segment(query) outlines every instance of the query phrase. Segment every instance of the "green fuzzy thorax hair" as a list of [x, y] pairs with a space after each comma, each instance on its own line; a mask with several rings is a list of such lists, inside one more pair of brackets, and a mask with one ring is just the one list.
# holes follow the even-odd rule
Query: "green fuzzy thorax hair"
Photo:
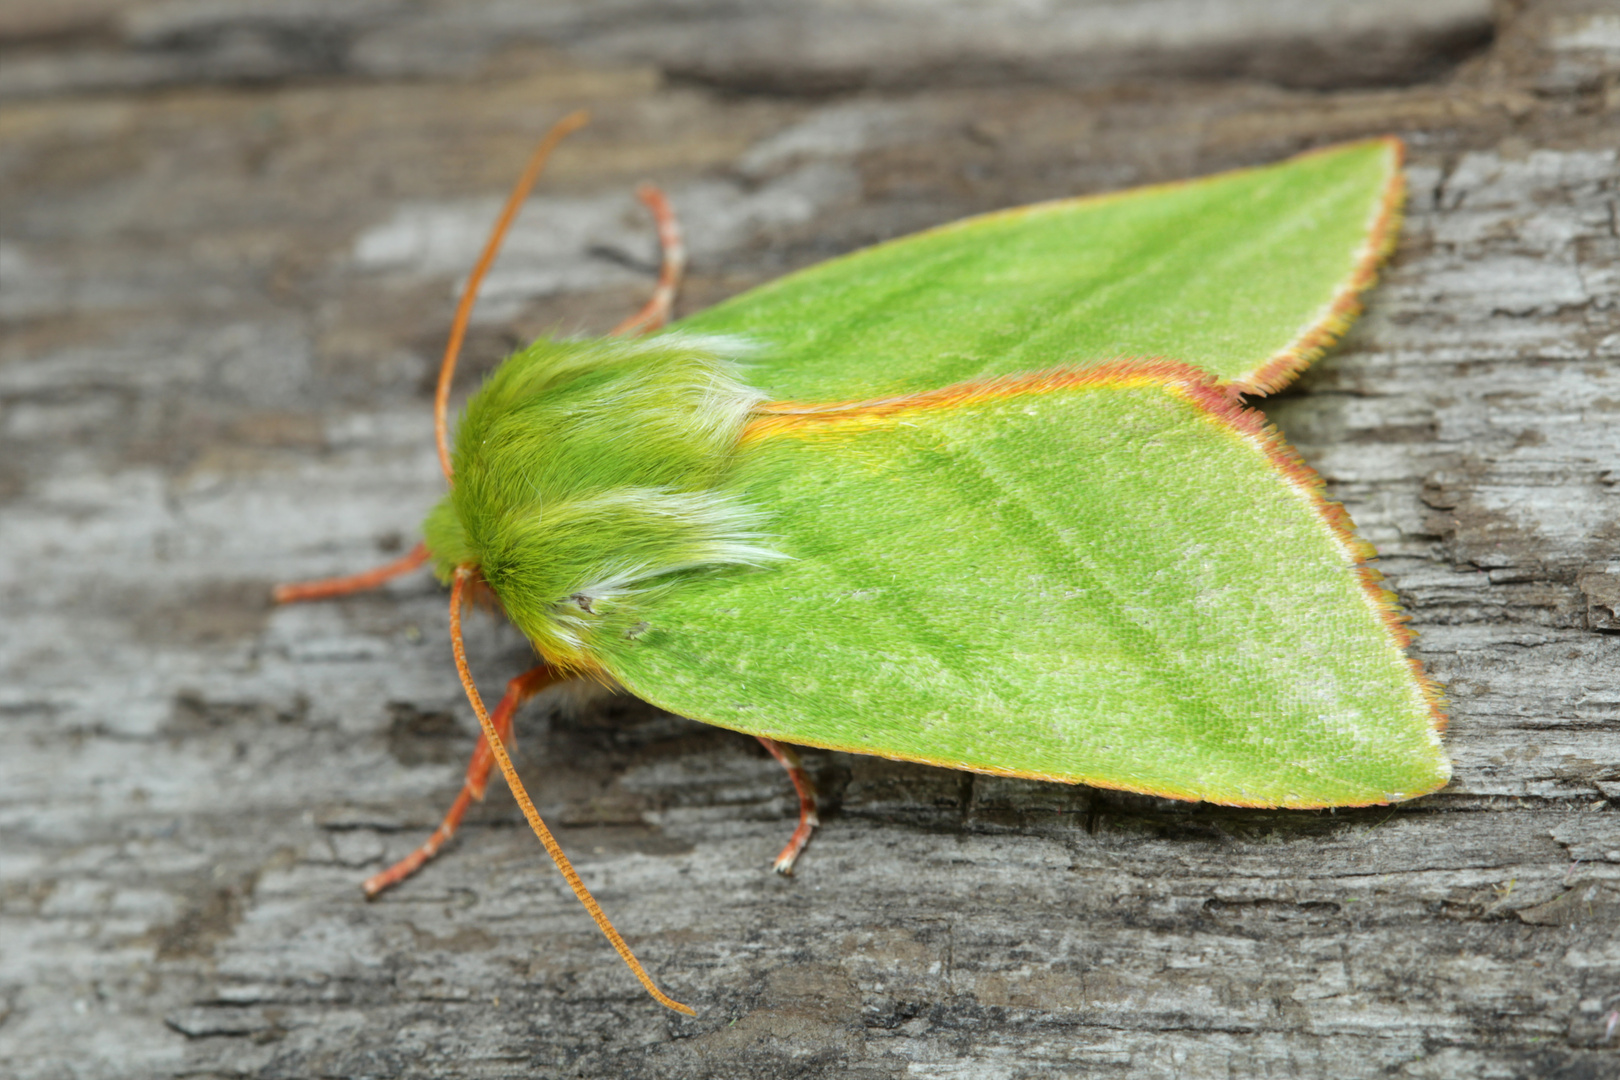
[[540, 341], [507, 359], [468, 403], [455, 437], [452, 490], [427, 518], [423, 531], [439, 577], [446, 581], [459, 565], [476, 567], [511, 619], [550, 663], [574, 667], [595, 667], [593, 644], [606, 634], [633, 633], [638, 600], [682, 571], [729, 565], [760, 566], [782, 557], [760, 543], [761, 514], [716, 490], [732, 465], [742, 427], [763, 396], [741, 383], [718, 351], [735, 343], [672, 334], [643, 340]]

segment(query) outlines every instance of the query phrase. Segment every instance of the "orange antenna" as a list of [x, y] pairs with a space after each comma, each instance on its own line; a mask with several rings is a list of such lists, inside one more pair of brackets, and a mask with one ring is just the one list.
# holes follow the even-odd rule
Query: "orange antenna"
[[660, 1003], [673, 1010], [691, 1016], [697, 1015], [694, 1009], [667, 996], [659, 989], [603, 912], [576, 872], [536, 810], [511, 761], [510, 757], [471, 677], [461, 631], [461, 609], [465, 586], [473, 574], [471, 567], [458, 567], [453, 578], [450, 600], [450, 630], [455, 661], [462, 683], [483, 730], [486, 741], [498, 764], [506, 781], [532, 829], [567, 881], [574, 893], [623, 960], [650, 995]]
[[621, 336], [633, 333], [647, 333], [660, 328], [668, 322], [672, 311], [673, 301], [685, 269], [686, 253], [678, 221], [667, 199], [660, 189], [650, 184], [643, 184], [637, 190], [638, 199], [654, 214], [662, 255], [660, 274], [653, 294], [643, 308], [623, 321], [610, 332], [610, 336]]
[[436, 445], [441, 467], [448, 481], [452, 477], [447, 418], [450, 389], [460, 350], [481, 283], [495, 259], [517, 213], [541, 173], [548, 158], [562, 139], [588, 122], [588, 112], [580, 110], [566, 116], [553, 125], [532, 154], [521, 176], [515, 185], [465, 286], [454, 317], [437, 384], [434, 407]]

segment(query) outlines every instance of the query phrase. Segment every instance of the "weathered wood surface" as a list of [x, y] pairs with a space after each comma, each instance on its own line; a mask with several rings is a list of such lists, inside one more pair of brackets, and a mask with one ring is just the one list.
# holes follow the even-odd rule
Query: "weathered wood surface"
[[[9, 1], [0, 24], [0, 1072], [24, 1078], [190, 1076], [1046, 1077], [1609, 1077], [1620, 1067], [1620, 688], [1620, 14], [1601, 0], [1359, 5], [1264, 2], [1025, 5], [998, 17], [989, 3], [560, 4]], [[828, 254], [975, 210], [1270, 160], [1310, 144], [1392, 130], [1411, 140], [1413, 202], [1399, 254], [1349, 343], [1268, 409], [1352, 509], [1422, 633], [1418, 653], [1449, 690], [1455, 783], [1414, 805], [1335, 814], [1246, 812], [964, 775], [825, 753], [809, 758], [835, 808], [793, 881], [766, 870], [793, 814], [783, 776], [750, 741], [625, 702], [538, 702], [520, 723], [521, 765], [585, 878], [669, 989], [703, 1010], [693, 1021], [661, 1011], [628, 979], [499, 792], [436, 865], [373, 904], [356, 883], [418, 840], [453, 794], [474, 730], [449, 664], [442, 593], [420, 578], [345, 602], [271, 610], [269, 582], [364, 567], [406, 542], [437, 491], [426, 386], [459, 278], [531, 141], [551, 118], [578, 104], [596, 110], [528, 210], [479, 312], [469, 378], [517, 340], [550, 329], [603, 331], [646, 292], [653, 242], [628, 193], [644, 177], [667, 185], [686, 220], [696, 254], [689, 309]], [[526, 665], [523, 642], [481, 621], [471, 651], [488, 686]]]

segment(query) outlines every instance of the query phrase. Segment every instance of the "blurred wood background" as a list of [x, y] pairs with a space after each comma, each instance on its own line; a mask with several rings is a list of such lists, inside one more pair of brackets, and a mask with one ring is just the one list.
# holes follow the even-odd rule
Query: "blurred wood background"
[[[28, 1080], [117, 1077], [1217, 1077], [1612, 1078], [1620, 1071], [1620, 34], [1614, 0], [1029, 0], [553, 0], [4, 0], [0, 19], [0, 1072]], [[1271, 161], [1312, 145], [1390, 131], [1409, 140], [1412, 201], [1400, 250], [1347, 343], [1266, 409], [1353, 512], [1422, 634], [1416, 650], [1450, 695], [1453, 785], [1411, 805], [1330, 814], [1240, 811], [811, 753], [832, 812], [793, 881], [767, 871], [794, 813], [784, 776], [752, 741], [627, 702], [539, 701], [520, 721], [520, 765], [583, 875], [667, 989], [702, 1010], [687, 1020], [653, 1005], [614, 959], [499, 790], [437, 863], [373, 904], [357, 882], [417, 842], [452, 798], [475, 730], [449, 662], [442, 593], [424, 576], [345, 602], [271, 609], [270, 582], [364, 568], [402, 548], [441, 489], [430, 439], [430, 382], [458, 284], [533, 140], [561, 112], [582, 105], [597, 118], [561, 152], [491, 280], [472, 335], [464, 387], [534, 334], [606, 330], [648, 292], [656, 247], [630, 192], [644, 178], [666, 186], [684, 218], [694, 255], [684, 311], [835, 253], [979, 210]], [[471, 648], [486, 687], [527, 666], [525, 643], [481, 618]]]

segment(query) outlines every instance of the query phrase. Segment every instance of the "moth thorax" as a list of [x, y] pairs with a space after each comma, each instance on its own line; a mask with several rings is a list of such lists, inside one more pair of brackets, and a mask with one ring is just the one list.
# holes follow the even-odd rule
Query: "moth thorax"
[[762, 395], [742, 383], [720, 349], [730, 343], [668, 335], [635, 341], [541, 341], [508, 359], [469, 402], [456, 433], [453, 489], [429, 517], [424, 531], [442, 577], [459, 565], [476, 565], [512, 621], [554, 662], [588, 662], [602, 635], [627, 633], [639, 620], [637, 602], [693, 574], [728, 567], [762, 567], [781, 557], [765, 541], [763, 516], [725, 489], [738, 453], [739, 435]]

